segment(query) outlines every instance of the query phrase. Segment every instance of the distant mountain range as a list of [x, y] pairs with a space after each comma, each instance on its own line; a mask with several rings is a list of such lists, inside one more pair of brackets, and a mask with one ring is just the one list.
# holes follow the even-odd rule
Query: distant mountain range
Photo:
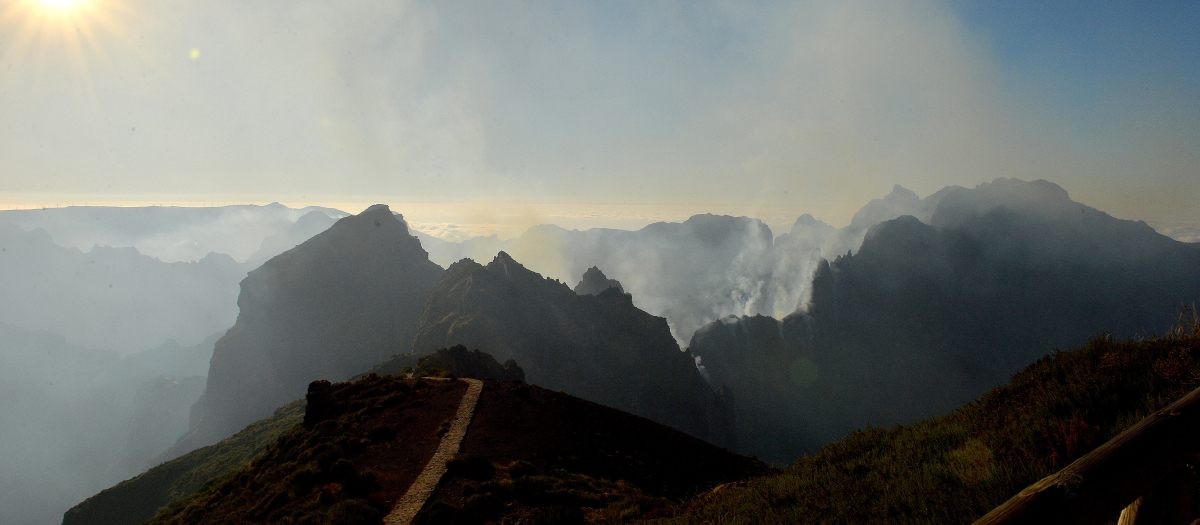
[[[18, 210], [0, 210], [0, 223], [12, 224], [26, 230], [42, 229], [52, 236], [60, 246], [89, 250], [94, 246], [133, 247], [143, 254], [168, 262], [198, 261], [210, 253], [225, 254], [242, 263], [254, 259], [254, 253], [263, 248], [263, 240], [293, 226], [301, 217], [316, 212], [334, 220], [349, 215], [339, 210], [319, 207], [291, 208], [278, 203], [266, 205], [237, 205], [206, 207], [155, 206], [135, 207], [77, 206]], [[259, 260], [255, 267], [270, 257], [292, 247], [288, 246]]]
[[[656, 223], [637, 231], [535, 227], [516, 239], [479, 238], [453, 244], [412, 232], [402, 218], [383, 205], [338, 220], [334, 211], [251, 207], [241, 211], [273, 218], [237, 244], [238, 258], [213, 253], [191, 262], [165, 262], [130, 248], [63, 248], [51, 220], [44, 231], [0, 223], [0, 292], [17, 299], [0, 308], [0, 320], [15, 330], [0, 333], [0, 348], [21, 340], [20, 331], [40, 330], [65, 336], [56, 346], [110, 350], [108, 360], [157, 346], [155, 370], [204, 370], [205, 393], [192, 409], [188, 433], [159, 458], [170, 458], [224, 438], [303, 394], [309, 380], [345, 380], [382, 364], [398, 370], [434, 350], [459, 344], [519, 363], [529, 382], [648, 417], [712, 442], [782, 464], [862, 425], [906, 422], [948, 410], [993, 386], [1046, 352], [1104, 332], [1134, 336], [1162, 331], [1180, 305], [1200, 297], [1200, 245], [1169, 240], [1141, 222], [1123, 221], [1076, 202], [1052, 182], [1000, 179], [974, 188], [949, 187], [923, 199], [901, 187], [863, 207], [846, 228], [836, 229], [806, 214], [778, 238], [756, 218], [699, 215], [681, 223]], [[172, 381], [122, 375], [104, 376], [103, 383], [145, 403], [144, 413], [182, 423], [189, 412], [156, 389], [197, 384], [163, 371]], [[236, 216], [236, 210], [205, 211], [193, 232]], [[59, 366], [22, 353], [31, 377]], [[142, 226], [128, 238], [167, 238], [171, 233]], [[134, 422], [132, 413], [96, 408], [96, 416]], [[160, 437], [150, 437], [132, 458], [166, 446]], [[27, 421], [49, 420], [48, 411], [19, 413]], [[106, 466], [125, 460], [95, 458]]]

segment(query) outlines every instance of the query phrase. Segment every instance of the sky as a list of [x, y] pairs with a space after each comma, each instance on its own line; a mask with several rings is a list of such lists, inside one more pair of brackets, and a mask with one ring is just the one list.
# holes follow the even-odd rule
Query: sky
[[283, 203], [294, 206], [323, 205], [354, 213], [376, 202], [388, 203], [415, 224], [453, 236], [506, 232], [535, 223], [626, 228], [708, 212], [759, 217], [781, 234], [804, 212], [843, 227], [858, 208], [899, 184], [924, 196], [948, 185], [972, 186], [999, 177], [1051, 180], [1077, 200], [1125, 219], [1143, 219], [1161, 228], [1196, 228], [1200, 215], [1200, 8], [1197, 2], [890, 0], [783, 2], [336, 2], [324, 0], [55, 0], [0, 0], [0, 207], [88, 205]]

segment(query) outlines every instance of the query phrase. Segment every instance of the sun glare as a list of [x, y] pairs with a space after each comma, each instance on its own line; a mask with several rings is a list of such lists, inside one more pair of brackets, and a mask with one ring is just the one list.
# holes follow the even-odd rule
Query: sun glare
[[46, 7], [54, 9], [65, 9], [70, 8], [82, 3], [85, 0], [37, 0], [40, 4]]
[[110, 62], [108, 53], [119, 50], [126, 39], [120, 18], [128, 18], [132, 13], [122, 5], [122, 0], [14, 0], [0, 11], [0, 37], [7, 41], [6, 49], [0, 48], [0, 55], [10, 66], [24, 69], [35, 78], [43, 78], [55, 70], [70, 73], [81, 86], [90, 86], [93, 71], [98, 67], [105, 67]]

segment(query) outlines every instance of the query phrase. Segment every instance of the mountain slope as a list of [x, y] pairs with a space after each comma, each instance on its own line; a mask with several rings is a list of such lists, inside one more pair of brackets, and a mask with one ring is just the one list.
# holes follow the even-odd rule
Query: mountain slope
[[[729, 313], [775, 312], [772, 290], [768, 285], [773, 262], [771, 249], [773, 236], [769, 227], [758, 219], [702, 214], [677, 223], [657, 222], [636, 231], [597, 228], [581, 231], [546, 225], [533, 226], [516, 239], [477, 238], [458, 243], [439, 242], [430, 250], [432, 259], [447, 264], [467, 258], [486, 262], [503, 250], [539, 274], [575, 284], [591, 267], [597, 266], [623, 286], [623, 291], [632, 293], [639, 308], [665, 318], [679, 341], [685, 341], [695, 329], [709, 321]], [[791, 312], [797, 306], [793, 301], [784, 311]]]
[[742, 451], [784, 462], [867, 423], [886, 424], [912, 421], [951, 409], [985, 391], [1049, 349], [1107, 332], [1122, 337], [1149, 336], [1168, 324], [1175, 309], [1200, 297], [1200, 248], [1159, 235], [1143, 223], [1119, 220], [1071, 200], [1064, 190], [1044, 181], [1026, 182], [1002, 179], [972, 189], [951, 188], [938, 193], [927, 223], [905, 215], [870, 228], [859, 250], [820, 264], [814, 276], [809, 310], [778, 320], [744, 318], [713, 323], [696, 332], [689, 347], [709, 373], [714, 385], [728, 384], [736, 394]]
[[530, 383], [640, 415], [718, 444], [728, 444], [729, 423], [725, 398], [714, 393], [700, 376], [690, 355], [679, 350], [663, 318], [652, 316], [633, 306], [631, 296], [609, 287], [598, 295], [578, 295], [562, 282], [540, 277], [502, 252], [486, 267], [467, 259], [451, 265], [431, 293], [412, 347], [417, 354], [460, 344], [492, 354], [498, 360], [516, 359]]
[[306, 384], [315, 379], [345, 380], [394, 354], [410, 342], [428, 292], [443, 271], [430, 261], [401, 218], [382, 205], [373, 206], [357, 215], [339, 220], [334, 226], [250, 272], [241, 285], [238, 321], [215, 346], [204, 397], [196, 404], [192, 430], [169, 452], [168, 457], [221, 440], [245, 425], [271, 413], [274, 408], [303, 395]]
[[158, 465], [135, 477], [104, 490], [71, 508], [63, 517], [63, 525], [137, 525], [150, 519], [162, 508], [173, 502], [191, 495], [211, 480], [220, 479], [246, 465], [276, 439], [296, 425], [303, 419], [305, 405], [304, 401], [295, 401], [277, 409], [274, 414], [250, 425], [220, 443], [195, 450], [171, 461]]
[[800, 458], [785, 472], [694, 499], [684, 516], [655, 523], [688, 524], [715, 523], [730, 515], [755, 523], [817, 523], [840, 524], [879, 523], [911, 524], [924, 523], [968, 524], [1029, 485], [1069, 464], [1134, 424], [1200, 386], [1200, 326], [1192, 325], [1189, 333], [1138, 341], [1097, 338], [1083, 346], [1047, 355], [980, 398], [948, 414], [909, 425], [890, 427], [869, 426], [821, 448], [820, 453]]

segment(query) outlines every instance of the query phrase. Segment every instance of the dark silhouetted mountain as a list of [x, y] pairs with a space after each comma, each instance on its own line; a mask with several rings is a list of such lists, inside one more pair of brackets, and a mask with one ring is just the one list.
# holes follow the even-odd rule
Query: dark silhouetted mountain
[[[806, 451], [863, 425], [908, 422], [951, 409], [997, 384], [1044, 353], [1046, 348], [1062, 347], [1106, 332], [1123, 337], [1147, 336], [1167, 328], [1177, 308], [1200, 297], [1200, 247], [1165, 238], [1143, 223], [1120, 220], [1070, 200], [1065, 191], [1050, 183], [1001, 179], [974, 189], [952, 188], [942, 192], [928, 224], [908, 215], [871, 227], [858, 251], [821, 264], [816, 272], [810, 309], [780, 320], [752, 319], [715, 323], [697, 332], [689, 349], [700, 358], [714, 384], [728, 384], [736, 394], [742, 451], [778, 460], [790, 459], [777, 443], [801, 442]], [[755, 443], [753, 436], [786, 436]], [[751, 423], [761, 416], [767, 423]]]
[[489, 353], [499, 360], [514, 359], [521, 364], [530, 383], [566, 393], [655, 420], [718, 444], [727, 443], [729, 429], [724, 399], [713, 392], [699, 375], [692, 357], [678, 348], [664, 320], [634, 307], [631, 296], [610, 288], [597, 295], [578, 295], [562, 282], [542, 277], [517, 263], [503, 251], [486, 267], [467, 259], [451, 265], [431, 293], [412, 349], [418, 354], [459, 344]]
[[[516, 239], [479, 238], [459, 243], [440, 242], [435, 260], [443, 261], [460, 259], [489, 260], [499, 251], [505, 251], [541, 274], [567, 282], [576, 282], [589, 268], [600, 267], [627, 292], [632, 293], [639, 308], [667, 319], [677, 341], [685, 341], [695, 329], [710, 321], [732, 313], [776, 313], [770, 280], [774, 262], [771, 250], [773, 238], [770, 228], [757, 219], [704, 214], [694, 216], [681, 223], [658, 222], [636, 231], [597, 228], [581, 231], [545, 225], [532, 227]], [[797, 305], [792, 303], [783, 313], [793, 312]]]
[[217, 342], [211, 362], [205, 394], [194, 409], [193, 429], [163, 459], [221, 440], [246, 425], [269, 414], [276, 407], [303, 396], [308, 383], [316, 379], [345, 380], [405, 348], [412, 339], [427, 294], [443, 270], [429, 261], [418, 240], [409, 234], [407, 224], [384, 205], [374, 205], [358, 215], [341, 219], [326, 231], [265, 263], [242, 280], [237, 323]]
[[695, 333], [689, 345], [689, 350], [699, 357], [711, 384], [732, 389], [738, 450], [782, 465], [809, 451], [818, 438], [809, 420], [813, 409], [808, 399], [817, 379], [815, 365], [810, 345], [811, 335], [807, 317], [797, 313], [781, 321], [765, 316], [728, 317], [703, 327]]
[[584, 295], [598, 295], [609, 288], [613, 288], [624, 294], [624, 290], [619, 281], [612, 279], [608, 279], [598, 267], [594, 266], [584, 273], [580, 282], [575, 286], [574, 290], [577, 294]]

